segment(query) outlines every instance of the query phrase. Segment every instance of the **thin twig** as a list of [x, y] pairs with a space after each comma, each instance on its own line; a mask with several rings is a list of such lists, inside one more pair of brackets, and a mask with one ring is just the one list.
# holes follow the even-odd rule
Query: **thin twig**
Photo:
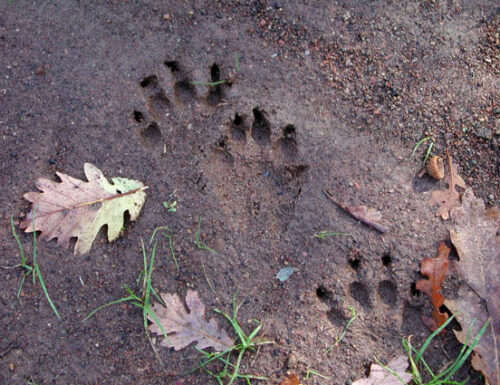
[[[388, 231], [388, 228], [374, 221], [369, 220], [360, 215], [356, 213], [350, 208], [339, 202], [334, 199], [332, 194], [328, 190], [324, 189], [323, 191], [326, 196], [339, 207], [342, 209], [352, 217], [366, 225], [373, 228], [379, 232], [384, 233]], [[363, 206], [358, 206], [361, 207]]]

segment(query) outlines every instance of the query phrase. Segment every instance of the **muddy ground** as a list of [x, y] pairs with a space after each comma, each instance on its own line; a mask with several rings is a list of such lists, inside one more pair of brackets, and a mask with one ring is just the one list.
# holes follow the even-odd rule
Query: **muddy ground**
[[[21, 269], [0, 269], [0, 383], [5, 384], [157, 384], [215, 384], [216, 380], [201, 371], [185, 374], [200, 358], [192, 347], [176, 352], [160, 348], [161, 365], [144, 334], [140, 309], [126, 303], [105, 309], [83, 324], [82, 319], [97, 306], [124, 296], [123, 283], [140, 292], [137, 278], [142, 268], [140, 238], [148, 239], [155, 227], [169, 225], [180, 270], [176, 270], [166, 241], [160, 243], [152, 282], [156, 290], [184, 295], [189, 288], [197, 290], [209, 313], [230, 331], [229, 325], [212, 311], [215, 307], [230, 311], [233, 296], [244, 302], [239, 318], [246, 331], [253, 327], [252, 318], [262, 321], [264, 338], [275, 342], [244, 358], [242, 371], [269, 377], [269, 384], [278, 384], [289, 369], [304, 377], [309, 368], [331, 378], [309, 377], [306, 384], [345, 384], [364, 376], [375, 357], [384, 362], [403, 352], [401, 337], [411, 335], [416, 346], [430, 333], [419, 318], [430, 313], [429, 300], [415, 290], [420, 260], [435, 255], [438, 241], [448, 239], [448, 228], [428, 203], [430, 191], [445, 187], [444, 183], [418, 177], [427, 143], [411, 156], [416, 141], [430, 134], [437, 140], [432, 153], [440, 154], [448, 147], [467, 183], [491, 206], [500, 198], [499, 146], [500, 140], [500, 6], [497, 0], [343, 1], [233, 1], [200, 2], [156, 1], [9, 1], [0, 3], [0, 90], [1, 266], [14, 266], [21, 260], [8, 223], [11, 213], [16, 223], [30, 210], [22, 193], [35, 190], [35, 180], [40, 177], [55, 178], [55, 170], [83, 179], [83, 163], [92, 162], [109, 177], [121, 176], [140, 180], [150, 187], [140, 219], [129, 224], [119, 240], [108, 244], [102, 231], [89, 254], [78, 258], [52, 241], [38, 244], [38, 261], [50, 293], [63, 318], [57, 320], [39, 287], [27, 279], [20, 297], [16, 298]], [[365, 204], [380, 210], [390, 231], [383, 236], [355, 221], [324, 197], [323, 187], [348, 204]], [[450, 330], [430, 347], [427, 359], [437, 369], [453, 360], [460, 347]], [[359, 314], [340, 343], [325, 354], [350, 317], [347, 304]], [[444, 295], [452, 299], [460, 282], [452, 270], [444, 283]], [[470, 377], [472, 385], [484, 382], [467, 362], [455, 379]], [[216, 255], [195, 246], [195, 232], [200, 217], [202, 243], [217, 251]], [[278, 270], [289, 265], [297, 270], [285, 283], [275, 279]], [[351, 234], [320, 240], [312, 237], [322, 229]], [[169, 213], [161, 203], [177, 200], [176, 213]], [[228, 80], [224, 84], [211, 87], [189, 83]], [[20, 237], [31, 259], [30, 235]]]

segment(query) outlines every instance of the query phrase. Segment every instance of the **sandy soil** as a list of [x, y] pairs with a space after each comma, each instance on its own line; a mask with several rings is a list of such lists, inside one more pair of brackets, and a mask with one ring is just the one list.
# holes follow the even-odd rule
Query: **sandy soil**
[[[198, 363], [199, 355], [192, 347], [178, 352], [160, 349], [160, 364], [144, 334], [140, 309], [126, 303], [105, 309], [83, 324], [81, 319], [98, 306], [126, 295], [123, 283], [140, 292], [137, 278], [142, 269], [141, 238], [148, 239], [155, 227], [169, 225], [180, 270], [176, 270], [166, 241], [160, 243], [152, 285], [159, 291], [184, 295], [188, 289], [197, 289], [210, 317], [217, 317], [214, 308], [230, 311], [233, 295], [243, 302], [239, 321], [249, 331], [254, 317], [263, 323], [263, 336], [274, 343], [244, 357], [242, 371], [269, 377], [268, 383], [279, 383], [288, 369], [304, 377], [310, 368], [331, 378], [309, 377], [307, 384], [347, 384], [364, 376], [375, 357], [385, 362], [403, 352], [401, 337], [412, 335], [417, 346], [430, 334], [419, 318], [430, 313], [429, 301], [414, 289], [421, 259], [435, 255], [438, 241], [448, 239], [448, 228], [429, 204], [429, 192], [445, 186], [427, 177], [417, 178], [428, 141], [412, 157], [412, 149], [419, 139], [431, 135], [437, 140], [432, 153], [439, 154], [449, 148], [467, 183], [491, 206], [500, 199], [500, 42], [500, 8], [497, 0], [347, 1], [109, 1], [105, 2], [12, 0], [0, 3], [0, 129], [3, 150], [0, 154], [1, 196], [0, 265], [13, 266], [20, 262], [17, 245], [10, 230], [9, 215], [18, 223], [30, 209], [22, 193], [35, 190], [35, 180], [40, 177], [55, 178], [55, 170], [83, 179], [83, 163], [92, 162], [109, 177], [120, 176], [140, 180], [150, 187], [140, 219], [127, 225], [121, 239], [109, 244], [101, 231], [89, 255], [76, 257], [52, 241], [38, 244], [38, 261], [51, 295], [63, 318], [56, 319], [39, 286], [27, 279], [20, 297], [16, 298], [21, 269], [0, 269], [0, 384], [114, 384], [216, 384], [215, 380], [203, 372], [184, 374]], [[324, 187], [345, 204], [365, 204], [379, 210], [390, 231], [383, 236], [350, 218], [323, 195]], [[450, 330], [429, 348], [428, 359], [435, 369], [449, 363], [460, 347]], [[350, 318], [349, 305], [359, 314], [340, 343], [325, 354]], [[452, 270], [444, 284], [444, 295], [452, 299], [460, 282]], [[455, 379], [470, 377], [473, 385], [483, 381], [467, 362]], [[195, 230], [201, 217], [202, 243], [217, 251], [217, 255], [196, 247]], [[297, 270], [285, 283], [276, 279], [277, 272], [288, 265]], [[350, 234], [321, 240], [312, 236], [323, 229]], [[169, 213], [161, 202], [177, 200], [177, 212]], [[23, 234], [21, 240], [31, 259], [30, 235]], [[194, 85], [190, 82], [211, 82], [228, 80], [219, 86]]]

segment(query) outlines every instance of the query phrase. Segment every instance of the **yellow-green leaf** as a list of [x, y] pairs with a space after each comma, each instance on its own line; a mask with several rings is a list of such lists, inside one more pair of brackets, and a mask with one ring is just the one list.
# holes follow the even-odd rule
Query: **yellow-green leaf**
[[138, 181], [119, 177], [111, 179], [113, 183], [109, 183], [100, 170], [92, 164], [86, 163], [84, 169], [88, 182], [77, 179], [62, 173], [57, 172], [58, 177], [62, 179], [60, 183], [42, 178], [37, 180], [36, 187], [43, 192], [29, 192], [23, 195], [26, 199], [33, 203], [32, 209], [20, 226], [27, 232], [41, 231], [40, 239], [50, 240], [57, 237], [60, 247], [69, 248], [70, 238], [77, 238], [74, 255], [82, 255], [89, 251], [95, 238], [102, 226], [107, 225], [108, 229], [107, 233], [109, 242], [115, 240], [119, 235], [124, 223], [124, 212], [129, 211], [131, 221], [136, 220], [144, 204], [146, 195], [144, 191], [147, 187]]

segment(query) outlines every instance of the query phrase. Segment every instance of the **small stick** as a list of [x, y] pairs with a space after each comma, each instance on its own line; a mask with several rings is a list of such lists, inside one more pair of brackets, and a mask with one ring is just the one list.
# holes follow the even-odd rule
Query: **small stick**
[[[359, 210], [353, 210], [364, 206], [349, 207], [340, 202], [337, 202], [333, 197], [333, 196], [328, 190], [324, 189], [323, 191], [327, 197], [339, 207], [349, 214], [351, 216], [366, 225], [373, 228], [379, 232], [384, 233], [388, 231], [388, 228], [374, 221], [368, 219], [364, 217], [357, 212]], [[366, 211], [366, 206], [365, 209]]]

